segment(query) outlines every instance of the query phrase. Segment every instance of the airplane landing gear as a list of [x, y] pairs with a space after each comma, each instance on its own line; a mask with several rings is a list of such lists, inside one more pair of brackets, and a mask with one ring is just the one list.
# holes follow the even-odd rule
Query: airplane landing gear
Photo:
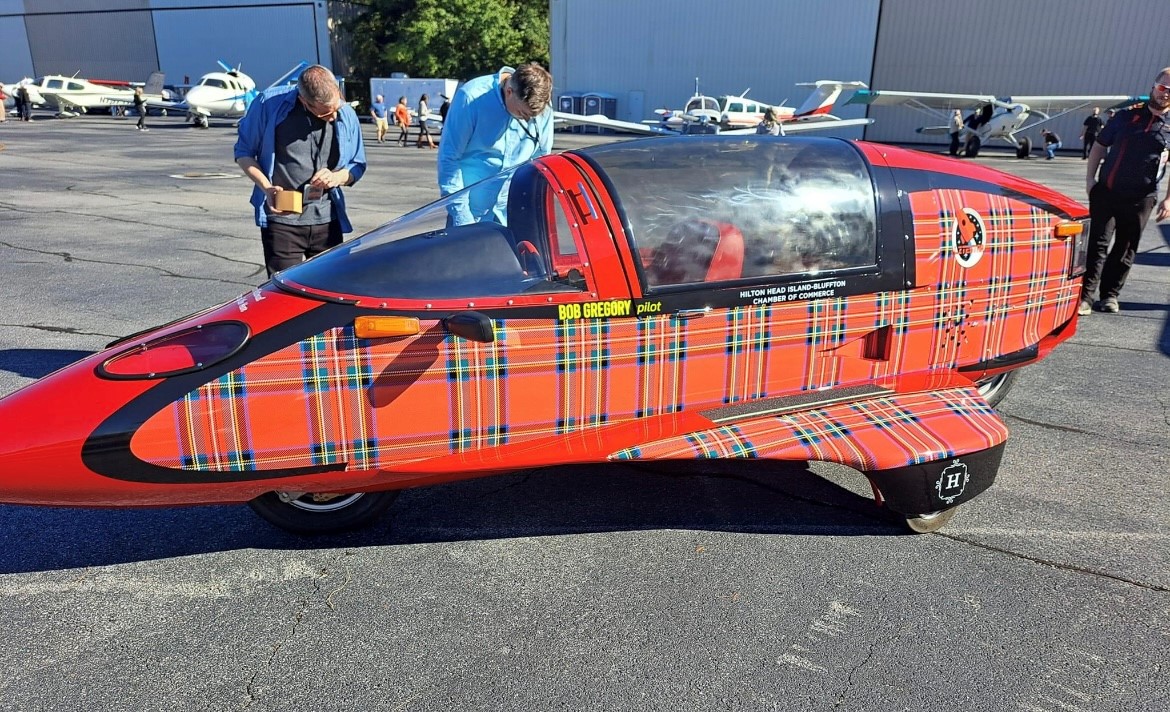
[[977, 136], [972, 136], [967, 143], [964, 151], [964, 155], [969, 158], [977, 157], [978, 154], [981, 147], [981, 139]]
[[1032, 149], [1032, 142], [1030, 138], [1025, 136], [1019, 140], [1016, 149], [1016, 156], [1021, 159], [1029, 157]]

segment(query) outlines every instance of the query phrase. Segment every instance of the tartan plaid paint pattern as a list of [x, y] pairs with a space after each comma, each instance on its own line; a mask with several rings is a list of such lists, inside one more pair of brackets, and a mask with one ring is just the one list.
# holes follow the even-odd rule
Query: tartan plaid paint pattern
[[628, 448], [609, 455], [610, 460], [702, 459], [721, 458], [766, 458], [788, 460], [815, 460], [835, 462], [863, 471], [901, 467], [984, 450], [1006, 441], [1009, 433], [1004, 423], [973, 388], [953, 388], [936, 391], [893, 395], [825, 407], [748, 419]]
[[[1006, 196], [966, 190], [934, 190], [909, 194], [914, 216], [917, 280], [919, 286], [934, 285], [935, 300], [928, 318], [936, 327], [936, 337], [930, 347], [938, 353], [937, 365], [947, 367], [978, 362], [997, 355], [1013, 353], [1034, 344], [1071, 318], [1079, 298], [1080, 281], [1068, 279], [1073, 241], [1054, 238], [1054, 226], [1061, 221], [1057, 216]], [[983, 254], [976, 264], [965, 267], [959, 261], [955, 242], [956, 224], [964, 210], [974, 210], [981, 218], [985, 228]]]
[[[352, 469], [378, 469], [509, 444], [547, 440], [585, 429], [807, 391], [865, 384], [907, 374], [944, 372], [1028, 347], [1073, 317], [1079, 283], [1066, 277], [1072, 245], [1052, 239], [1054, 216], [1016, 199], [975, 191], [929, 190], [909, 194], [914, 220], [917, 287], [904, 291], [714, 310], [706, 317], [682, 321], [671, 316], [574, 320], [496, 319], [497, 342], [485, 345], [449, 336], [437, 321], [423, 322], [420, 335], [403, 339], [358, 340], [351, 325], [337, 327], [261, 358], [195, 390], [150, 418], [133, 437], [131, 448], [139, 459], [168, 468], [230, 472], [336, 465]], [[816, 419], [801, 425], [830, 445], [782, 446], [792, 434], [761, 437], [755, 427], [776, 428], [775, 422], [745, 423], [693, 433], [691, 445], [670, 444], [664, 452], [724, 451], [762, 457], [825, 455], [839, 462], [868, 464], [883, 446], [898, 454], [899, 463], [954, 449], [953, 431], [962, 438], [978, 408], [972, 406], [940, 422], [935, 437], [903, 446], [890, 442], [878, 422], [850, 419], [847, 439]], [[956, 218], [965, 208], [979, 213], [986, 229], [981, 259], [967, 267], [958, 263], [955, 240]], [[877, 329], [889, 329], [889, 359], [866, 357], [864, 342]], [[987, 416], [973, 418], [979, 429], [995, 430]], [[614, 453], [612, 447], [589, 455], [600, 462]], [[644, 443], [628, 443], [629, 453], [649, 451]], [[550, 447], [549, 463], [558, 462], [556, 447]]]

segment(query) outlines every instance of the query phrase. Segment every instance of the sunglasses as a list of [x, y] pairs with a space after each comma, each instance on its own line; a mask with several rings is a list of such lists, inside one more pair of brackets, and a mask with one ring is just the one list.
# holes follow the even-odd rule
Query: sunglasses
[[340, 104], [334, 107], [326, 104], [316, 104], [306, 100], [302, 95], [300, 99], [302, 103], [309, 112], [320, 119], [328, 119], [333, 117], [340, 109]]
[[1155, 83], [1153, 86], [1154, 89], [1164, 92], [1170, 92], [1170, 85], [1159, 83]]

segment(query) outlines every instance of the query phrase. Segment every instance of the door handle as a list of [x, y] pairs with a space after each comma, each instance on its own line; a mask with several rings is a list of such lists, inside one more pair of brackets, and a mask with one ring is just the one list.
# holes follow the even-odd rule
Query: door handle
[[680, 310], [673, 315], [676, 319], [685, 320], [707, 316], [712, 311], [710, 307], [703, 307], [705, 308], [689, 309]]

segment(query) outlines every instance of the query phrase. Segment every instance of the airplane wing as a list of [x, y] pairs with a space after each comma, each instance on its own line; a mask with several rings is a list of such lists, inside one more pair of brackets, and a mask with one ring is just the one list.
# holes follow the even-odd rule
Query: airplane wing
[[[673, 136], [683, 134], [685, 130], [678, 130], [657, 124], [643, 124], [611, 119], [600, 114], [590, 115], [583, 115], [561, 112], [554, 112], [554, 119], [559, 126], [570, 125], [587, 125], [644, 135]], [[784, 134], [796, 133], [815, 130], [825, 130], [868, 125], [873, 123], [873, 119], [839, 119], [831, 115], [821, 115], [812, 120], [783, 122], [782, 129]], [[752, 127], [740, 129], [720, 130], [716, 124], [710, 124], [713, 131], [723, 135], [751, 135], [756, 133], [756, 128]]]
[[1006, 107], [1015, 104], [1026, 104], [1032, 112], [1051, 118], [1053, 111], [1062, 113], [1090, 106], [1115, 107], [1125, 106], [1142, 101], [1149, 97], [1118, 95], [1017, 95], [1002, 97], [986, 94], [959, 94], [873, 90], [863, 89], [855, 92], [846, 103], [876, 106], [906, 106], [932, 112], [944, 112], [956, 109], [967, 110], [979, 109], [988, 104]]
[[186, 101], [172, 101], [160, 98], [148, 97], [146, 101], [147, 108], [171, 111], [184, 112], [191, 110]]
[[934, 113], [957, 109], [976, 109], [990, 103], [995, 103], [1000, 100], [992, 95], [957, 94], [893, 91], [882, 91], [862, 89], [855, 92], [845, 103], [875, 106], [906, 106]]
[[1144, 101], [1149, 98], [1142, 96], [1110, 95], [1060, 96], [1038, 96], [1014, 95], [1005, 99], [1006, 102], [1027, 104], [1033, 111], [1066, 111], [1078, 109], [1087, 106], [1101, 106], [1105, 108], [1121, 107]]
[[[781, 122], [781, 135], [789, 135], [811, 131], [821, 131], [860, 126], [866, 126], [874, 123], [874, 119], [867, 118], [849, 119], [839, 119], [823, 114], [820, 120], [800, 121], [789, 121]], [[755, 127], [743, 129], [723, 130], [719, 131], [720, 135], [748, 135], [757, 133]]]
[[554, 121], [558, 128], [567, 125], [586, 125], [607, 128], [618, 131], [647, 135], [679, 135], [680, 131], [667, 128], [654, 124], [646, 124], [622, 121], [609, 118], [601, 114], [584, 115], [562, 112], [554, 112]]

